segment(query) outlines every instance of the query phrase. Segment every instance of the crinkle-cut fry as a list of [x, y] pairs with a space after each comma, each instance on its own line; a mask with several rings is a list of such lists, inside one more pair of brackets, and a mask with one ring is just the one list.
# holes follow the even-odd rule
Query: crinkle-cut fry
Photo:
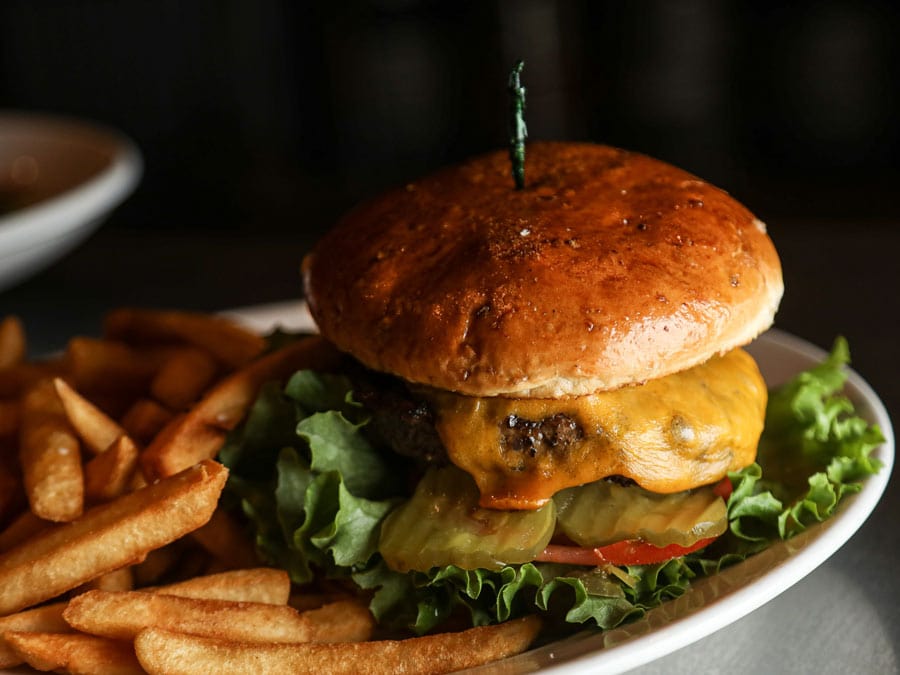
[[218, 372], [218, 364], [209, 352], [197, 348], [187, 347], [173, 353], [157, 373], [150, 384], [150, 392], [153, 397], [172, 410], [183, 410], [199, 399], [203, 392], [213, 383]]
[[110, 312], [104, 319], [104, 334], [109, 337], [136, 343], [166, 341], [184, 342], [208, 351], [225, 364], [233, 368], [241, 367], [261, 354], [267, 345], [263, 337], [227, 318], [216, 315], [174, 310], [162, 310], [131, 308], [120, 308]]
[[133, 475], [137, 467], [139, 451], [134, 442], [126, 434], [117, 438], [108, 449], [94, 457], [84, 465], [85, 501], [90, 504], [102, 503], [115, 498], [127, 492]]
[[133, 675], [141, 675], [145, 672], [137, 660], [131, 643], [75, 633], [48, 633], [11, 631], [7, 637], [8, 642], [20, 658], [37, 670], [64, 672], [76, 674]]
[[58, 633], [69, 632], [73, 630], [63, 618], [62, 614], [66, 606], [66, 602], [59, 602], [1, 617], [0, 618], [0, 668], [10, 668], [23, 662], [5, 640], [5, 634], [10, 631], [23, 631], [47, 633]]
[[135, 640], [135, 650], [142, 667], [152, 675], [186, 675], [198, 672], [213, 672], [217, 675], [228, 675], [262, 671], [270, 675], [339, 674], [360, 675], [391, 673], [423, 675], [445, 673], [474, 667], [523, 652], [530, 646], [540, 630], [541, 622], [536, 615], [495, 625], [478, 627], [457, 633], [445, 633], [410, 639], [353, 643], [287, 644], [237, 642], [190, 635], [152, 628], [140, 632]]
[[217, 559], [223, 562], [227, 568], [234, 569], [256, 567], [261, 563], [255, 552], [254, 543], [241, 526], [228, 512], [218, 508], [208, 522], [202, 527], [191, 533], [190, 537]]
[[0, 553], [8, 551], [27, 539], [52, 526], [51, 522], [40, 518], [30, 511], [24, 511], [9, 524], [0, 534]]
[[173, 412], [151, 398], [138, 398], [120, 419], [120, 423], [127, 433], [139, 444], [146, 445], [165, 427], [174, 416]]
[[58, 396], [61, 401], [70, 425], [83, 442], [86, 448], [96, 455], [105, 451], [121, 436], [125, 433], [124, 429], [104, 412], [90, 401], [75, 390], [63, 378], [55, 378], [53, 382]]
[[179, 582], [140, 590], [189, 598], [262, 603], [276, 605], [285, 605], [289, 597], [291, 584], [289, 576], [285, 570], [259, 567], [258, 568], [234, 570], [196, 577]]
[[18, 317], [10, 315], [0, 320], [0, 369], [9, 368], [24, 361], [27, 351], [27, 341], [25, 331], [21, 321]]
[[261, 386], [268, 381], [286, 378], [297, 370], [314, 366], [325, 369], [335, 366], [340, 356], [332, 345], [319, 336], [314, 336], [299, 341], [263, 357], [220, 381], [185, 416], [172, 421], [142, 453], [141, 463], [145, 476], [151, 479], [170, 475], [200, 460], [214, 457], [222, 445], [226, 432], [232, 429], [241, 421], [254, 400]]
[[69, 423], [62, 404], [51, 380], [42, 380], [29, 389], [22, 401], [19, 455], [25, 488], [31, 510], [39, 517], [56, 522], [70, 522], [82, 514], [84, 491], [80, 444]]
[[140, 560], [149, 552], [181, 537], [204, 524], [212, 515], [227, 477], [227, 469], [214, 461], [206, 461], [179, 474], [93, 508], [72, 524], [53, 527], [0, 556], [0, 617], [54, 597], [102, 574]]
[[264, 642], [306, 642], [319, 638], [319, 628], [312, 619], [286, 605], [191, 598], [172, 595], [136, 591], [119, 593], [92, 591], [73, 598], [64, 612], [65, 621], [78, 630], [100, 636], [125, 640], [133, 639], [145, 627], [157, 627], [180, 632], [236, 640]]

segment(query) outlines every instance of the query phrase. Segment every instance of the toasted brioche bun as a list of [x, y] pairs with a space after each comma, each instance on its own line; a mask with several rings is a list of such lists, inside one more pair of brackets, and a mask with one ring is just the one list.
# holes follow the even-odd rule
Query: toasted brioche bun
[[494, 152], [444, 170], [375, 199], [347, 215], [303, 261], [305, 293], [322, 335], [369, 367], [413, 382], [468, 395], [553, 398], [613, 389], [679, 372], [748, 342], [771, 324], [783, 291], [780, 261], [762, 223], [725, 192], [679, 169], [643, 155], [597, 144], [529, 143], [525, 190], [514, 190], [506, 152]]

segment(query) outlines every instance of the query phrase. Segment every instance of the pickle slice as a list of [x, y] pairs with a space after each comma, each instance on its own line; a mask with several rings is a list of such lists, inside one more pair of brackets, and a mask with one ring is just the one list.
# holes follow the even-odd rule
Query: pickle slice
[[412, 498], [393, 511], [383, 523], [378, 548], [389, 567], [398, 571], [426, 571], [436, 566], [454, 565], [466, 569], [500, 569], [506, 564], [530, 562], [545, 549], [553, 534], [556, 521], [556, 509], [552, 501], [535, 511], [499, 511], [478, 507], [479, 493], [474, 481], [468, 474], [453, 466], [429, 469], [417, 487]]
[[652, 493], [637, 486], [623, 486], [607, 481], [599, 481], [565, 490], [553, 497], [557, 506], [559, 530], [580, 546], [597, 547], [623, 540], [640, 539], [660, 547], [676, 544], [687, 547], [702, 539], [721, 535], [727, 527], [727, 514], [724, 500], [714, 493], [712, 486], [671, 494]]

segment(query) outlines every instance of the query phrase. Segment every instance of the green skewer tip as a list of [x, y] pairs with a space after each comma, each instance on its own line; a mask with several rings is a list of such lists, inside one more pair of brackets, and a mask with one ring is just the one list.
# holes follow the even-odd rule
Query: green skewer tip
[[518, 60], [509, 75], [508, 86], [510, 98], [508, 134], [509, 138], [509, 153], [512, 166], [512, 173], [517, 191], [523, 189], [525, 184], [525, 142], [527, 138], [527, 128], [524, 118], [526, 89], [521, 83], [520, 78], [524, 65], [524, 61]]

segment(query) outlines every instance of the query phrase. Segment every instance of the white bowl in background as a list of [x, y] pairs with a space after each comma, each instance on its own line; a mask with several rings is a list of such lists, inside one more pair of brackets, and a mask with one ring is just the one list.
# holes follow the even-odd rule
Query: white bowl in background
[[0, 111], [0, 290], [19, 282], [48, 266], [78, 245], [101, 224], [108, 214], [135, 189], [142, 171], [142, 157], [134, 143], [117, 131], [89, 122], [35, 113]]

